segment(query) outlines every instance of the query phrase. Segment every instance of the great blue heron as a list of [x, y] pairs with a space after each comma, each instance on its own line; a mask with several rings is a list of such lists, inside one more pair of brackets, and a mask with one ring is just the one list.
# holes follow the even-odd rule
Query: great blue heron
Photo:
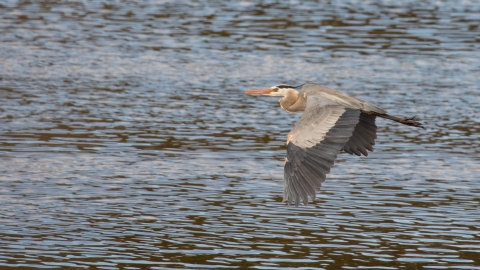
[[[246, 90], [246, 94], [257, 94], [282, 97], [279, 102], [282, 109], [288, 112], [303, 112], [299, 121], [287, 136], [287, 155], [284, 168], [284, 194], [283, 198], [290, 206], [293, 201], [298, 208], [301, 199], [306, 206], [309, 195], [314, 201], [316, 193], [333, 165], [338, 153], [343, 149], [346, 153], [368, 156], [367, 150], [372, 151], [375, 143], [377, 127], [374, 122], [377, 116], [415, 127], [424, 127], [414, 118], [400, 118], [388, 115], [386, 111], [366, 101], [352, 97], [340, 91], [316, 84], [309, 83], [296, 87], [282, 84], [267, 88], [252, 90]], [[296, 90], [301, 87], [300, 93]]]

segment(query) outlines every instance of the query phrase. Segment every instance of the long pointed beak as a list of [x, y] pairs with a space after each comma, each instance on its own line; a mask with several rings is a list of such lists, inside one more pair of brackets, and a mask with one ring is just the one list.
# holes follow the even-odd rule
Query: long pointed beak
[[259, 89], [247, 90], [244, 92], [247, 94], [255, 94], [268, 95], [272, 92], [271, 88], [263, 88]]

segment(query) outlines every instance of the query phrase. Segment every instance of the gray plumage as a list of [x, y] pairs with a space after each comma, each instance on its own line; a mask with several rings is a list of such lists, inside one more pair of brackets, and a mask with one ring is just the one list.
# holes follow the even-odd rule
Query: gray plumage
[[287, 136], [287, 155], [284, 168], [284, 199], [289, 205], [293, 203], [298, 206], [301, 200], [307, 206], [309, 197], [315, 200], [315, 195], [324, 181], [338, 154], [342, 150], [348, 153], [367, 156], [369, 151], [373, 151], [373, 147], [375, 143], [377, 127], [374, 122], [377, 116], [408, 125], [419, 127], [424, 127], [413, 118], [398, 118], [390, 115], [384, 110], [366, 101], [352, 97], [342, 92], [317, 84], [305, 84], [299, 93], [294, 87], [286, 85], [279, 85], [268, 88], [255, 90], [247, 90], [247, 94], [260, 94], [272, 96], [281, 96], [280, 105], [283, 110], [290, 112], [303, 112], [301, 118]]
[[314, 96], [322, 97], [329, 100], [333, 101], [348, 108], [356, 109], [360, 109], [364, 111], [371, 111], [376, 112], [385, 115], [386, 111], [366, 101], [350, 96], [347, 94], [342, 92], [322, 85], [314, 84], [305, 84], [301, 90], [301, 96], [305, 96], [309, 97]]

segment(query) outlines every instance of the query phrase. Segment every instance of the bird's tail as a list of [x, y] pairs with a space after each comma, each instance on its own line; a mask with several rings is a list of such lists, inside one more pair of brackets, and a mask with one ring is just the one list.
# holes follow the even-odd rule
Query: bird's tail
[[425, 129], [422, 123], [421, 123], [417, 121], [418, 119], [417, 117], [413, 117], [407, 118], [408, 117], [400, 118], [396, 117], [385, 113], [386, 114], [379, 113], [372, 111], [368, 111], [370, 112], [364, 112], [370, 115], [374, 115], [379, 117], [387, 119], [403, 124], [411, 126], [418, 127]]

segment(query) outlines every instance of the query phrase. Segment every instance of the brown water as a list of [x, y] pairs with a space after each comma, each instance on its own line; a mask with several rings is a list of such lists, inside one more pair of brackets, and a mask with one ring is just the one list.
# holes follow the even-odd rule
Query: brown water
[[[92, 1], [7, 1], [0, 2], [0, 269], [23, 266], [27, 268], [150, 269], [480, 269], [480, 5], [479, 1], [352, 1], [339, 3], [291, 1]], [[285, 113], [278, 107], [277, 98], [244, 96], [243, 89], [269, 86], [281, 83], [297, 84], [313, 80], [370, 101], [398, 116], [419, 116], [427, 126], [426, 131], [378, 120], [379, 136], [374, 153], [365, 158], [341, 154], [315, 202], [305, 207], [288, 207], [282, 202], [284, 139], [300, 116]]]

